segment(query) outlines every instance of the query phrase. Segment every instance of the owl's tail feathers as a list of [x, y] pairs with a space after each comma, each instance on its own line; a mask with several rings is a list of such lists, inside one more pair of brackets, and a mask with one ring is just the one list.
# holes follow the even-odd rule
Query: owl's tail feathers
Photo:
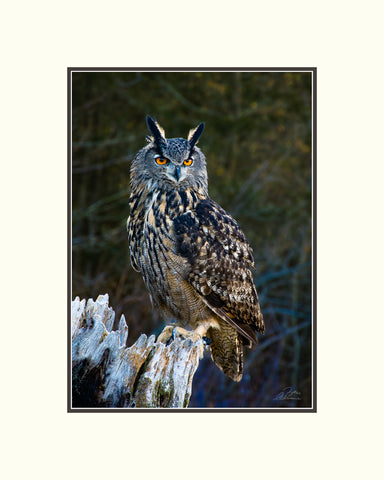
[[243, 344], [238, 332], [224, 321], [219, 321], [220, 329], [214, 328], [210, 328], [207, 332], [207, 336], [211, 342], [210, 346], [212, 359], [215, 364], [223, 371], [223, 373], [233, 380], [238, 382], [242, 379], [243, 369]]

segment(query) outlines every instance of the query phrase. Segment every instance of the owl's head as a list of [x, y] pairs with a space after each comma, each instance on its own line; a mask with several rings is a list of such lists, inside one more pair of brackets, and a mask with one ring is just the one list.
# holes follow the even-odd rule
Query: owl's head
[[150, 189], [158, 187], [168, 190], [192, 188], [207, 196], [207, 174], [205, 156], [196, 145], [204, 129], [204, 123], [199, 124], [195, 129], [190, 130], [187, 139], [181, 138], [166, 139], [164, 129], [148, 115], [146, 121], [151, 136], [147, 137], [149, 144], [138, 152], [132, 163], [131, 172], [131, 184], [133, 188], [145, 185]]

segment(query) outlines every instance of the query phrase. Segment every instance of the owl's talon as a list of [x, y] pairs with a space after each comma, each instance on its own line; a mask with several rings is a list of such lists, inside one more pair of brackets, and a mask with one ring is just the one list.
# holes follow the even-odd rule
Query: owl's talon
[[172, 325], [167, 325], [160, 334], [157, 339], [157, 342], [159, 342], [163, 343], [167, 345], [173, 341], [175, 337], [174, 329], [177, 328]]
[[172, 331], [172, 336], [171, 334], [172, 341], [175, 340], [177, 331], [177, 327], [174, 327]]
[[168, 346], [175, 340], [177, 331], [177, 327], [174, 327], [172, 330], [172, 332], [169, 338], [165, 343], [166, 346]]
[[191, 339], [194, 343], [202, 339], [202, 336], [198, 333], [192, 330], [192, 331], [176, 326], [168, 325], [164, 329], [160, 334], [157, 340], [159, 342], [165, 343], [167, 346], [179, 336], [182, 340], [188, 339], [187, 338]]

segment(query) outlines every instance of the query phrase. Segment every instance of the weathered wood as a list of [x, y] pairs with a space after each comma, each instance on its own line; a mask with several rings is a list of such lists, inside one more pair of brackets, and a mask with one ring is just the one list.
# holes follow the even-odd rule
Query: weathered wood
[[188, 406], [192, 388], [192, 380], [204, 351], [203, 341], [177, 337], [168, 345], [155, 341], [155, 336], [148, 337], [143, 333], [131, 347], [126, 348], [128, 328], [123, 314], [120, 319], [118, 330], [112, 331], [116, 313], [108, 306], [109, 300], [108, 294], [98, 296], [96, 301], [76, 298], [72, 303], [72, 408], [87, 407], [156, 408], [160, 407], [183, 408]]

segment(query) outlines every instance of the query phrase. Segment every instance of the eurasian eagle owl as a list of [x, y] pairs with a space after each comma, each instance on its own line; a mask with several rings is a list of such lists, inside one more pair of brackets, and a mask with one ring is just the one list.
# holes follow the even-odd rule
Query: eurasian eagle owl
[[[151, 117], [147, 117], [147, 125], [151, 135], [147, 139], [149, 143], [136, 154], [131, 167], [131, 178], [130, 214], [127, 224], [131, 262], [134, 269], [142, 273], [144, 281], [149, 291], [153, 306], [166, 319], [175, 321], [180, 326], [188, 325], [195, 330], [189, 333], [181, 327], [177, 329], [184, 335], [207, 338], [213, 361], [226, 375], [238, 382], [243, 376], [243, 345], [250, 347], [257, 342], [256, 332], [264, 333], [264, 323], [251, 270], [254, 266], [252, 251], [244, 235], [236, 221], [208, 196], [208, 183], [205, 156], [196, 145], [204, 128], [204, 123], [190, 131], [187, 139], [181, 138], [166, 139], [164, 130]], [[166, 341], [165, 329], [158, 340]]]

